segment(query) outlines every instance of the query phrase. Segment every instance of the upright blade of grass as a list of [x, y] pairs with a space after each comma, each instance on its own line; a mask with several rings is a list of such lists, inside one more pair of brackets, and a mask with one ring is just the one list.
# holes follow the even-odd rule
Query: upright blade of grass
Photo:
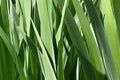
[[[31, 11], [31, 7], [32, 3], [31, 5], [31, 0], [27, 0], [27, 2], [24, 0], [18, 0], [19, 5], [17, 5], [17, 9], [19, 12], [19, 7], [21, 11], [20, 12], [23, 16], [24, 21], [25, 20], [24, 24], [25, 23], [24, 29], [29, 37], [30, 35], [30, 21]], [[25, 26], [26, 26], [26, 27], [25, 28]]]
[[52, 36], [52, 25], [50, 17], [51, 19], [50, 15], [51, 17], [51, 11], [50, 7], [51, 9], [52, 0], [37, 0], [38, 11], [39, 13], [41, 25], [41, 30], [40, 28], [41, 32], [41, 37], [46, 48], [47, 49], [50, 56], [51, 57], [54, 64], [54, 68], [55, 66], [55, 60], [53, 47]]
[[[15, 13], [15, 11], [13, 7], [11, 0], [10, 3], [10, 8], [9, 17], [9, 21], [10, 35], [11, 41], [14, 46], [15, 49], [18, 54], [19, 48], [18, 50], [19, 44], [18, 35], [16, 34], [18, 34], [15, 28], [14, 29], [15, 24], [14, 21], [18, 22], [17, 24], [19, 24], [19, 22], [18, 19], [14, 17], [17, 16], [13, 13]], [[9, 9], [9, 8], [8, 7], [8, 9]]]
[[[67, 26], [67, 31], [68, 29], [69, 34], [74, 46], [75, 46], [79, 53], [80, 60], [84, 69], [86, 76], [87, 74], [87, 79], [94, 80], [96, 79], [95, 72], [94, 74], [93, 68], [89, 61], [90, 61], [88, 56], [88, 52], [87, 52], [85, 43], [84, 42], [80, 32], [77, 26], [71, 13], [68, 8], [67, 6], [65, 14], [65, 22]], [[63, 0], [58, 0], [58, 4], [60, 8], [61, 11], [64, 3]]]
[[23, 70], [21, 63], [18, 56], [17, 55], [17, 54], [14, 49], [11, 43], [10, 42], [9, 38], [8, 37], [1, 27], [0, 28], [0, 36], [6, 45], [9, 51], [11, 56], [12, 56], [12, 58], [16, 65], [18, 72], [20, 76], [20, 79], [22, 80], [26, 80]]
[[36, 6], [36, 0], [31, 0], [32, 8], [35, 6]]
[[[19, 23], [21, 23], [19, 25], [23, 32], [24, 30], [24, 22], [22, 14], [20, 14], [19, 21], [20, 19]], [[23, 38], [20, 34], [19, 37], [20, 43], [18, 44], [22, 44], [21, 43], [23, 39]]]
[[58, 44], [59, 49], [58, 50], [58, 63], [57, 67], [58, 73], [58, 80], [64, 80], [64, 72], [63, 59], [63, 39], [61, 39]]
[[91, 58], [91, 62], [94, 67], [101, 73], [104, 74], [105, 73], [102, 60], [99, 49], [97, 45], [94, 37], [91, 29], [90, 28], [90, 24], [87, 20], [87, 19], [84, 14], [81, 7], [80, 6], [79, 2], [76, 0], [72, 0], [73, 2], [73, 4], [77, 13], [80, 23], [81, 27], [83, 31], [83, 33], [86, 39], [87, 44], [89, 51], [90, 56]]
[[[77, 26], [72, 15], [69, 10], [67, 6], [66, 8], [65, 17], [65, 23], [67, 24], [67, 28], [71, 38], [74, 43], [74, 44], [76, 47], [81, 53], [82, 54], [88, 59], [89, 60], [88, 52], [87, 51], [86, 47], [84, 43], [84, 41], [81, 35], [80, 31], [79, 31]], [[58, 3], [60, 7], [60, 10], [62, 10], [63, 5], [63, 3], [64, 5], [63, 0], [59, 1], [61, 0], [57, 0], [60, 2]], [[80, 45], [81, 45], [81, 46], [80, 47]], [[83, 53], [84, 53], [85, 54], [83, 54]]]
[[[22, 25], [24, 27], [24, 29], [28, 36], [30, 36], [30, 17], [31, 17], [31, 0], [19, 0], [20, 3], [21, 13], [23, 14], [23, 20], [24, 20]], [[24, 72], [25, 72], [25, 74], [27, 76], [28, 64], [29, 64], [29, 49], [28, 46], [25, 47], [26, 49], [25, 49], [25, 55], [24, 55], [25, 59], [24, 59]], [[22, 13], [23, 12], [23, 13]]]
[[12, 58], [10, 54], [8, 54], [9, 52], [6, 46], [0, 37], [0, 55], [1, 61], [0, 62], [1, 66], [0, 69], [1, 73], [0, 76], [1, 80], [9, 80], [7, 79], [15, 80], [16, 76], [16, 71], [14, 63]]
[[80, 80], [80, 75], [79, 77], [80, 73], [79, 70], [80, 72], [80, 63], [79, 58], [78, 56], [77, 60], [76, 73], [76, 80]]
[[119, 36], [119, 41], [120, 39], [120, 21], [119, 23], [120, 19], [120, 0], [110, 0], [111, 2], [112, 7], [114, 12], [113, 11], [114, 15], [114, 16], [116, 20], [117, 27]]
[[118, 71], [120, 76], [120, 61], [119, 63], [120, 59], [120, 48], [119, 39], [118, 35], [117, 28], [115, 20], [113, 13], [114, 13], [112, 10], [112, 6], [110, 0], [105, 0], [103, 1], [102, 1], [101, 5], [102, 3], [101, 7], [102, 9], [102, 13], [104, 16], [104, 21], [105, 31], [107, 35], [107, 39], [109, 43], [113, 58], [115, 62], [116, 67], [117, 65], [117, 69]]
[[20, 19], [18, 18], [20, 18], [17, 13], [16, 9], [11, 3], [11, 8], [10, 6], [11, 10], [11, 12], [13, 19], [13, 23], [16, 25], [14, 26], [18, 25], [16, 26], [20, 25]]
[[62, 11], [62, 16], [60, 24], [57, 32], [56, 35], [57, 45], [61, 37], [62, 28], [64, 20], [65, 12], [67, 4], [67, 0], [65, 0], [64, 3], [64, 5]]
[[26, 43], [26, 45], [27, 43], [29, 47], [30, 47], [34, 54], [33, 53], [34, 57], [36, 57], [36, 62], [37, 60], [37, 56], [38, 58], [37, 53], [37, 48], [33, 42], [31, 40], [20, 27], [16, 27], [17, 30], [24, 39], [24, 40]]
[[77, 63], [77, 59], [78, 55], [76, 50], [74, 46], [72, 44], [70, 50], [68, 53], [68, 58], [66, 63], [65, 72], [65, 80], [76, 80], [77, 79], [76, 76], [76, 71]]
[[[40, 66], [38, 59], [37, 46], [35, 46], [35, 44], [31, 40], [20, 27], [16, 27], [17, 30], [17, 29], [21, 36], [24, 38], [24, 40], [29, 47], [31, 49], [33, 53], [30, 52], [30, 66], [29, 66], [31, 68], [31, 70], [29, 69], [30, 72], [28, 72], [28, 75], [30, 79], [32, 80], [32, 79], [38, 79], [38, 76], [41, 78], [43, 77], [38, 75], [39, 73], [41, 74], [43, 72], [39, 71], [39, 66]], [[32, 72], [30, 73], [30, 72]], [[39, 66], [38, 66], [39, 65]], [[34, 78], [33, 78], [34, 77]], [[32, 78], [32, 79], [31, 79]]]
[[93, 4], [91, 0], [85, 0], [85, 2], [88, 12], [90, 16], [91, 21], [93, 26], [93, 30], [94, 29], [97, 40], [99, 47], [100, 48], [104, 63], [108, 78], [111, 80], [119, 80], [118, 75], [114, 61], [112, 55], [109, 45], [107, 41], [106, 36], [102, 22], [101, 23], [100, 18], [97, 13]]
[[[25, 29], [27, 33], [28, 36], [30, 36], [30, 23], [31, 9], [31, 0], [23, 0], [24, 4], [23, 2], [24, 6], [24, 14], [26, 25]], [[26, 48], [26, 53], [25, 51], [26, 54], [25, 55], [24, 68], [26, 75], [27, 75], [28, 66], [29, 60], [29, 50], [27, 46]]]
[[58, 63], [57, 67], [58, 73], [58, 80], [64, 80], [64, 71], [63, 58], [63, 45], [64, 35], [63, 37], [64, 31], [63, 32], [64, 27], [63, 29], [63, 24], [65, 13], [66, 8], [67, 4], [67, 0], [64, 1], [64, 6], [62, 10], [62, 16], [61, 20], [58, 31], [56, 35], [56, 38], [58, 46]]
[[[44, 46], [41, 39], [35, 26], [32, 20], [31, 18], [31, 20], [33, 27], [35, 33], [40, 47], [41, 47], [42, 51], [42, 53], [38, 52], [38, 57], [39, 55], [42, 61], [42, 62], [41, 66], [43, 63], [43, 69], [44, 67], [43, 71], [45, 71], [43, 73], [46, 80], [50, 80], [48, 79], [52, 80], [56, 80], [56, 77], [52, 66], [50, 62], [50, 60]], [[44, 73], [45, 73], [45, 74], [44, 75]]]
[[[6, 33], [9, 34], [9, 25], [8, 16], [8, 12], [6, 2], [7, 4], [6, 0], [2, 0], [1, 3], [1, 15], [2, 19], [1, 17], [2, 21], [3, 26], [2, 26]], [[3, 15], [3, 13], [4, 13], [4, 14]]]
[[15, 4], [16, 12], [18, 15], [20, 12], [20, 7], [19, 0], [16, 0], [16, 6]]
[[25, 28], [28, 36], [29, 34], [30, 36], [30, 22], [31, 10], [31, 0], [23, 0], [24, 6], [24, 13], [26, 24], [26, 28]]
[[[47, 64], [49, 64], [45, 62], [46, 58], [44, 58], [44, 61], [43, 63], [42, 60], [43, 62], [42, 58], [44, 57], [40, 57], [43, 56], [40, 54], [42, 54], [38, 48], [32, 43], [30, 39], [26, 34], [20, 27], [16, 27], [20, 34], [24, 39], [24, 40], [29, 47], [30, 47], [32, 51], [36, 61], [39, 66], [41, 66], [42, 72], [42, 74], [45, 76], [43, 77], [48, 79], [48, 75], [46, 75], [47, 73], [46, 74], [44, 68], [45, 66], [42, 65], [46, 63]], [[40, 75], [41, 80], [42, 79], [42, 75]], [[45, 65], [48, 67], [50, 66]], [[39, 60], [40, 61], [37, 60], [38, 58]], [[33, 64], [30, 65], [33, 66]], [[34, 75], [37, 76], [39, 75]], [[45, 68], [45, 69], [46, 69], [47, 68]], [[32, 68], [32, 70], [33, 70], [33, 69]], [[36, 73], [35, 72], [35, 74], [36, 74]], [[40, 72], [40, 74], [41, 74], [41, 73]], [[30, 77], [30, 76], [29, 75], [29, 77]]]

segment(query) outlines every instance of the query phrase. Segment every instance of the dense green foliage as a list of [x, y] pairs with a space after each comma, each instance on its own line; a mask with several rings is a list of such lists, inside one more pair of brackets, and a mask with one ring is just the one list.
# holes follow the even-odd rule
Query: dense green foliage
[[120, 22], [120, 0], [0, 0], [0, 80], [120, 80], [120, 25], [119, 20]]

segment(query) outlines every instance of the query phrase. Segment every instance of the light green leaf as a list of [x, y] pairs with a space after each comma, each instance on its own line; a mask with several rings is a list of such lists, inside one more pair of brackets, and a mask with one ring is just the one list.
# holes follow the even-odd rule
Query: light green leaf
[[53, 46], [52, 35], [53, 33], [52, 29], [53, 29], [52, 23], [51, 19], [52, 20], [51, 14], [52, 8], [51, 10], [52, 6], [52, 0], [37, 0], [37, 3], [39, 15], [41, 24], [40, 27], [41, 37], [44, 44], [50, 56], [51, 57], [54, 64], [54, 68], [55, 66], [55, 60]]
[[[103, 16], [104, 14], [104, 22], [105, 30], [107, 37], [107, 41], [108, 39], [109, 44], [112, 54], [113, 58], [115, 62], [116, 67], [117, 65], [117, 69], [119, 73], [120, 76], [120, 61], [119, 63], [120, 57], [120, 48], [119, 39], [118, 35], [117, 28], [113, 12], [112, 7], [110, 0], [104, 0], [106, 1], [102, 1], [101, 5], [102, 4], [101, 6], [102, 10], [101, 9]], [[107, 8], [104, 8], [105, 7]]]
[[107, 39], [103, 25], [101, 19], [100, 21], [100, 16], [98, 16], [98, 13], [97, 13], [93, 4], [91, 0], [85, 0], [85, 2], [88, 12], [90, 16], [91, 22], [96, 36], [97, 40], [101, 53], [101, 56], [102, 54], [104, 64], [108, 78], [111, 80], [119, 80], [116, 66], [115, 65], [112, 54], [110, 48], [109, 43], [108, 45]]
[[78, 16], [80, 23], [83, 33], [83, 34], [85, 37], [87, 45], [89, 50], [89, 54], [91, 58], [91, 62], [94, 67], [100, 72], [103, 74], [105, 74], [105, 73], [102, 60], [99, 49], [97, 45], [96, 41], [94, 37], [94, 33], [93, 33], [91, 28], [90, 25], [90, 24], [87, 19], [83, 12], [81, 7], [80, 6], [79, 2], [76, 0], [72, 0], [75, 8], [76, 10], [76, 12]]
[[43, 71], [42, 69], [43, 73], [43, 74], [46, 80], [50, 80], [48, 79], [52, 80], [56, 80], [56, 77], [52, 66], [49, 58], [44, 46], [42, 42], [42, 40], [38, 33], [38, 32], [32, 20], [31, 18], [31, 20], [33, 27], [35, 33], [40, 47], [41, 47], [42, 51], [42, 54], [39, 50], [38, 53], [39, 59], [42, 63], [41, 62], [41, 67], [43, 64], [43, 69], [42, 67]]

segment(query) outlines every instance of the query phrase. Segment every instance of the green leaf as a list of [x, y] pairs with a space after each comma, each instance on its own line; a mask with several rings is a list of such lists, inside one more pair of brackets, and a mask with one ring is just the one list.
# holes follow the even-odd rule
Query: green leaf
[[56, 77], [52, 66], [50, 60], [48, 56], [47, 51], [46, 51], [41, 38], [39, 35], [37, 30], [35, 26], [33, 20], [32, 22], [32, 18], [31, 20], [33, 27], [35, 33], [40, 47], [41, 47], [42, 51], [42, 54], [38, 49], [38, 53], [39, 61], [42, 63], [40, 63], [42, 67], [43, 65], [42, 72], [43, 70], [43, 74], [46, 80], [50, 80], [48, 79], [52, 80], [56, 80]]
[[[105, 30], [107, 37], [107, 41], [108, 39], [109, 44], [112, 54], [113, 58], [115, 62], [115, 64], [119, 73], [120, 76], [120, 62], [119, 64], [120, 56], [120, 48], [119, 39], [118, 35], [117, 28], [113, 12], [112, 7], [110, 0], [104, 0], [106, 1], [102, 1], [102, 6], [101, 4], [102, 9], [102, 11], [101, 9], [103, 16], [104, 14], [104, 22]], [[105, 7], [107, 8], [104, 8]]]
[[0, 78], [1, 80], [5, 79], [6, 80], [10, 79], [14, 80], [16, 77], [16, 71], [14, 63], [12, 58], [10, 54], [8, 54], [9, 52], [6, 46], [0, 37], [0, 65], [1, 63], [0, 69], [1, 73], [0, 74]]
[[51, 57], [54, 64], [54, 68], [55, 66], [55, 60], [53, 46], [52, 36], [53, 32], [52, 30], [53, 26], [52, 27], [52, 23], [51, 19], [52, 21], [51, 12], [52, 4], [52, 0], [37, 0], [37, 3], [39, 15], [41, 24], [40, 27], [41, 27], [40, 31], [41, 29], [40, 33], [41, 31], [41, 37], [44, 44], [50, 56]]
[[113, 11], [114, 16], [116, 20], [117, 30], [118, 28], [119, 40], [120, 38], [120, 22], [119, 24], [120, 18], [120, 7], [119, 9], [120, 5], [119, 2], [120, 4], [120, 0], [110, 0], [111, 2], [111, 4]]
[[76, 80], [77, 78], [76, 79], [76, 74], [77, 60], [77, 56], [78, 58], [77, 52], [73, 45], [71, 45], [71, 48], [69, 52], [68, 53], [68, 57], [65, 69], [65, 80], [71, 80], [69, 79], [73, 80]]
[[89, 54], [91, 58], [90, 57], [92, 65], [100, 72], [103, 74], [105, 74], [104, 68], [103, 65], [102, 58], [100, 54], [100, 52], [95, 39], [94, 34], [92, 31], [91, 26], [90, 28], [90, 24], [87, 19], [83, 12], [81, 7], [80, 6], [79, 2], [76, 0], [72, 0], [77, 14], [79, 19], [80, 23], [83, 33], [83, 34], [85, 37], [86, 42], [89, 50]]
[[[84, 69], [85, 72], [87, 76], [87, 79], [95, 80], [96, 79], [95, 74], [93, 70], [93, 68], [89, 61], [90, 61], [88, 55], [88, 54], [85, 43], [84, 44], [83, 36], [82, 38], [81, 33], [78, 28], [71, 13], [70, 14], [70, 10], [67, 8], [66, 7], [66, 11], [65, 14], [66, 12], [65, 17], [65, 22], [67, 26], [67, 29], [68, 31], [73, 44], [79, 53], [80, 60]], [[62, 10], [63, 4], [63, 0], [58, 0], [60, 9]]]
[[[9, 24], [8, 13], [7, 6], [6, 2], [7, 4], [6, 0], [2, 0], [1, 3], [1, 18], [3, 26], [2, 26], [6, 33], [9, 34], [9, 26], [8, 28]], [[3, 15], [3, 13], [4, 13], [4, 14]]]
[[31, 0], [23, 0], [24, 8], [25, 9], [23, 9], [26, 23], [26, 27], [25, 27], [28, 37], [30, 34], [30, 20], [31, 16], [30, 18], [31, 14]]
[[15, 49], [18, 54], [19, 48], [18, 50], [19, 45], [19, 41], [18, 37], [17, 33], [18, 34], [14, 26], [16, 21], [19, 26], [19, 19], [17, 18], [17, 14], [15, 15], [16, 12], [15, 11], [11, 1], [10, 2], [10, 10], [9, 17], [9, 21], [10, 35], [11, 41], [14, 46]]
[[56, 35], [57, 45], [59, 41], [61, 36], [63, 23], [64, 21], [65, 12], [67, 4], [67, 0], [65, 0], [63, 9], [62, 10], [62, 16], [60, 24], [57, 32]]
[[18, 58], [17, 54], [14, 49], [8, 37], [1, 27], [0, 28], [0, 36], [6, 45], [10, 53], [10, 55], [11, 55], [13, 60], [16, 65], [18, 72], [20, 76], [20, 79], [25, 80], [26, 79], [24, 74], [23, 70], [19, 57]]
[[117, 71], [113, 58], [110, 48], [109, 44], [108, 44], [104, 28], [101, 19], [100, 21], [100, 16], [98, 16], [98, 13], [97, 13], [93, 4], [91, 0], [85, 0], [85, 3], [90, 17], [93, 28], [96, 36], [97, 40], [101, 53], [101, 54], [103, 58], [104, 65], [107, 73], [108, 78], [111, 80], [119, 80]]

